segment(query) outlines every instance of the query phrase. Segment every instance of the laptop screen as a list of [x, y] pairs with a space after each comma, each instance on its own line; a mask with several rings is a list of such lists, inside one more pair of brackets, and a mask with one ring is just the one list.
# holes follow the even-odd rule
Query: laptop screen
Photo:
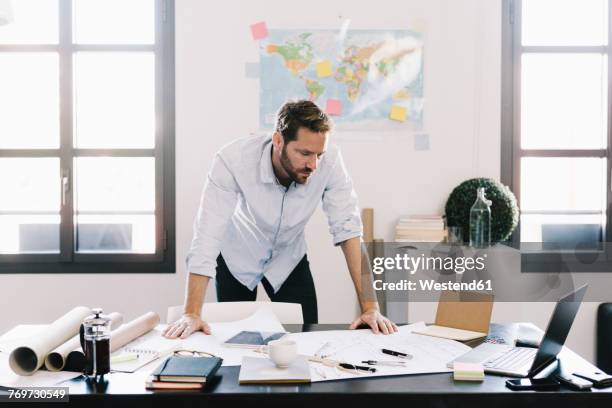
[[557, 303], [529, 373], [530, 375], [534, 375], [555, 359], [557, 355], [561, 350], [568, 335], [587, 288], [587, 284], [583, 286], [563, 297]]

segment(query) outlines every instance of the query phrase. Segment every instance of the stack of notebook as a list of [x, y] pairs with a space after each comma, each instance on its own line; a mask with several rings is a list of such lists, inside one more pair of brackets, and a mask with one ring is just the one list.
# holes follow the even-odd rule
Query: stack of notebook
[[200, 357], [178, 356], [171, 356], [155, 370], [147, 380], [146, 385], [146, 389], [203, 389], [208, 379], [212, 378], [222, 363], [222, 359], [217, 357]]
[[482, 364], [455, 362], [453, 369], [453, 377], [455, 381], [484, 381], [484, 369]]

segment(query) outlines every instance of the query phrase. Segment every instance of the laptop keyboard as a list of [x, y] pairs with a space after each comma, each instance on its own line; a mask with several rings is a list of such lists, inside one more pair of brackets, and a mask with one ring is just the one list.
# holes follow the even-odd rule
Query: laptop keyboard
[[534, 348], [522, 348], [516, 347], [484, 363], [484, 367], [488, 368], [501, 369], [509, 371], [515, 371], [519, 370], [526, 365], [530, 365], [532, 364], [538, 349]]

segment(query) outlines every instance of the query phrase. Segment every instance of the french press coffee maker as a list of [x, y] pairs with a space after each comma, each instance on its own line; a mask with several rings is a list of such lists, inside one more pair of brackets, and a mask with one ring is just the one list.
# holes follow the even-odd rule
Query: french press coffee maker
[[81, 326], [80, 335], [80, 341], [85, 357], [85, 363], [84, 374], [94, 379], [102, 376], [110, 372], [110, 343], [111, 319], [107, 316], [102, 314], [103, 312], [101, 308], [92, 309], [93, 314], [86, 318]]

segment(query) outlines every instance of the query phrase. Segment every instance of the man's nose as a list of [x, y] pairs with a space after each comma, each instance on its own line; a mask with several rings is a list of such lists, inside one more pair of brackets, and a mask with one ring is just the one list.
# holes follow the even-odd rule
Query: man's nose
[[316, 169], [318, 165], [319, 159], [316, 155], [313, 155], [309, 160], [307, 164], [308, 164], [308, 166], [311, 170], [315, 170]]

